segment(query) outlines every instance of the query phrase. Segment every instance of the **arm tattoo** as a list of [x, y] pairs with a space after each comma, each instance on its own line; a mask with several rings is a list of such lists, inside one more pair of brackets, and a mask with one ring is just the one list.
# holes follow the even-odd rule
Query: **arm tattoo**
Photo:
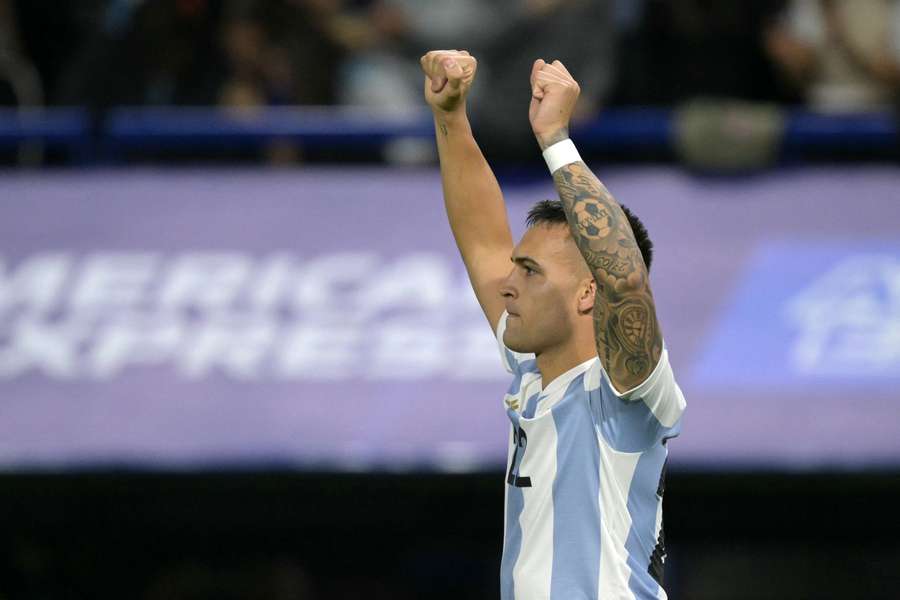
[[553, 175], [556, 187], [565, 209], [571, 232], [597, 283], [597, 290], [593, 315], [596, 344], [601, 361], [616, 389], [626, 391], [643, 382], [655, 368], [662, 351], [662, 340], [646, 268], [627, 218], [613, 197], [583, 162], [575, 162], [558, 169]]

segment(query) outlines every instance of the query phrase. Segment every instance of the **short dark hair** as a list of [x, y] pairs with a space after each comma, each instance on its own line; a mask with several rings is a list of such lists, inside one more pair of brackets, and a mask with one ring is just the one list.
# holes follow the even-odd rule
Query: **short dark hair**
[[[526, 218], [526, 225], [530, 228], [539, 224], [568, 224], [561, 200], [543, 200], [536, 203], [529, 211]], [[639, 218], [624, 205], [620, 205], [629, 222], [646, 267], [649, 272], [653, 254], [653, 243], [650, 239], [646, 228]]]

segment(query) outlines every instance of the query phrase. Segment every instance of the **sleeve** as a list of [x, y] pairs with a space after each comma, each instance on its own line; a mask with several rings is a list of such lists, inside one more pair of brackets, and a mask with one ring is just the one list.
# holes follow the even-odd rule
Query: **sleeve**
[[503, 340], [507, 322], [508, 312], [504, 310], [498, 322], [496, 333], [496, 338], [501, 357], [502, 363], [507, 372], [514, 374], [518, 374], [521, 370], [522, 363], [536, 359], [534, 354], [528, 354], [520, 353], [510, 350], [505, 344]]
[[677, 436], [680, 432], [681, 418], [686, 406], [686, 401], [675, 379], [668, 357], [668, 350], [664, 347], [658, 363], [649, 377], [639, 385], [623, 393], [616, 392], [599, 359], [588, 373], [585, 384], [591, 394], [591, 406], [595, 421], [607, 442], [617, 451], [628, 452], [643, 451], [655, 444]]

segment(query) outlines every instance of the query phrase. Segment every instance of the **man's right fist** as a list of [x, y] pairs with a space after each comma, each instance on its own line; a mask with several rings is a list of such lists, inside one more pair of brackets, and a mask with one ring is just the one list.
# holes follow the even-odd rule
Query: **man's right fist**
[[465, 98], [473, 82], [477, 68], [477, 60], [466, 51], [448, 50], [436, 50], [429, 52], [420, 58], [420, 63], [425, 75], [424, 89], [426, 101], [435, 111], [452, 112], [464, 106]]

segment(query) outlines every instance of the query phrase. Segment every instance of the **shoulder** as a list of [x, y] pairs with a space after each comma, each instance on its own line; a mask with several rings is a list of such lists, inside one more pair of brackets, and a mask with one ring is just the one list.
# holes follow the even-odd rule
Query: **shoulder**
[[662, 440], [677, 436], [680, 431], [680, 422], [687, 403], [676, 381], [668, 357], [668, 350], [664, 347], [657, 365], [647, 379], [639, 385], [622, 393], [615, 391], [599, 360], [587, 373], [584, 384], [590, 395], [591, 407], [596, 423], [607, 442], [617, 450], [627, 452], [641, 451]]

